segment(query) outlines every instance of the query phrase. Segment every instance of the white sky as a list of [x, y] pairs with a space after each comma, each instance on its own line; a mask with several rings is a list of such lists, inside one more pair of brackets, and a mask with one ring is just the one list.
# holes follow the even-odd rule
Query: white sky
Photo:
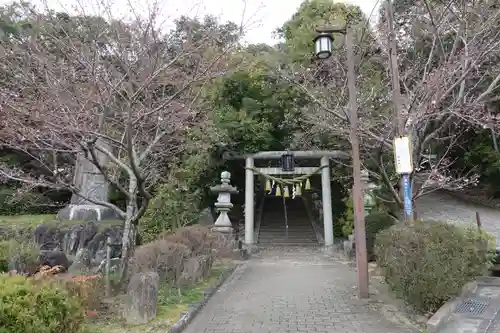
[[[139, 13], [144, 13], [156, 3], [160, 9], [165, 28], [169, 27], [173, 19], [182, 15], [195, 16], [202, 16], [206, 14], [211, 14], [217, 16], [223, 21], [233, 21], [239, 23], [243, 22], [247, 32], [245, 40], [250, 43], [264, 43], [273, 44], [277, 42], [272, 37], [272, 32], [290, 18], [304, 0], [175, 0], [68, 0], [31, 0], [35, 4], [47, 3], [51, 9], [63, 9], [71, 13], [81, 3], [87, 5], [85, 9], [95, 13], [103, 2], [109, 3], [108, 7], [113, 8], [113, 17], [129, 15], [131, 6]], [[371, 14], [374, 7], [379, 5], [380, 0], [344, 0], [338, 2], [345, 2], [360, 6], [367, 16]], [[0, 5], [12, 2], [11, 0], [0, 0]], [[374, 14], [379, 12], [375, 9]]]

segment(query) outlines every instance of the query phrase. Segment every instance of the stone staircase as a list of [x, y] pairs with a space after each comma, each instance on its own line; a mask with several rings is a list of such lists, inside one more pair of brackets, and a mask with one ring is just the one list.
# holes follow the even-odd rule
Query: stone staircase
[[288, 228], [286, 228], [283, 201], [282, 197], [269, 196], [265, 198], [262, 220], [259, 228], [258, 241], [259, 247], [301, 246], [320, 246], [312, 225], [310, 221], [303, 201], [299, 198], [294, 199], [288, 198], [285, 199], [288, 219]]

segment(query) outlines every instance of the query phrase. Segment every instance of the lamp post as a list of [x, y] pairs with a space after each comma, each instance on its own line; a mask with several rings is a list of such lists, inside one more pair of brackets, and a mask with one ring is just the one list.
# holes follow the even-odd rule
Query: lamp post
[[318, 34], [314, 40], [317, 59], [328, 59], [332, 54], [332, 45], [334, 40], [333, 33], [339, 33], [346, 36], [347, 59], [348, 71], [348, 80], [350, 119], [350, 135], [352, 151], [353, 183], [353, 187], [352, 191], [354, 214], [356, 253], [358, 296], [360, 298], [369, 298], [369, 283], [368, 266], [366, 244], [366, 236], [364, 216], [364, 199], [361, 178], [361, 166], [359, 146], [357, 103], [356, 99], [355, 72], [353, 45], [353, 30], [348, 22], [345, 28], [328, 27], [316, 28]]

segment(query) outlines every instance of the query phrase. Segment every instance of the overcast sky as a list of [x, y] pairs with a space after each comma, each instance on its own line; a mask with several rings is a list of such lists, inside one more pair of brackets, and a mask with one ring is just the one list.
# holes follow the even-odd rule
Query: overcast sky
[[[290, 18], [304, 0], [202, 0], [157, 0], [164, 22], [163, 26], [168, 27], [175, 18], [181, 15], [200, 16], [207, 14], [215, 15], [224, 21], [234, 21], [239, 23], [243, 22], [247, 32], [245, 40], [250, 43], [266, 43], [273, 44], [277, 41], [273, 39], [272, 32]], [[71, 13], [78, 4], [86, 4], [86, 10], [93, 12], [104, 2], [110, 3], [114, 17], [127, 15], [131, 4], [136, 9], [138, 13], [147, 12], [147, 8], [152, 6], [154, 0], [31, 0], [35, 5], [46, 1], [52, 9], [64, 9]], [[379, 5], [380, 0], [346, 0], [338, 2], [346, 2], [360, 6], [367, 16], [371, 14], [374, 7]], [[0, 4], [5, 4], [11, 2], [10, 0], [0, 0]], [[96, 5], [87, 5], [92, 3]]]

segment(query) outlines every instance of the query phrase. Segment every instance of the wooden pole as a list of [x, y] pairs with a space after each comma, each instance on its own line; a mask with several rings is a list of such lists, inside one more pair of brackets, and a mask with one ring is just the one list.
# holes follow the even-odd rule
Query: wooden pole
[[479, 212], [476, 212], [476, 223], [479, 231], [481, 231], [482, 227], [482, 225], [480, 216]]
[[353, 182], [353, 194], [354, 222], [355, 226], [354, 231], [355, 235], [356, 253], [357, 272], [358, 294], [359, 298], [369, 298], [369, 280], [366, 241], [366, 236], [364, 214], [364, 202], [361, 175], [361, 166], [358, 129], [357, 96], [355, 81], [356, 80], [354, 59], [353, 42], [353, 29], [348, 25], [346, 33], [347, 58], [348, 66], [348, 80], [349, 100], [350, 122], [350, 132], [352, 152]]
[[[394, 114], [395, 136], [401, 136], [406, 134], [404, 119], [402, 113], [402, 109], [403, 109], [400, 84], [400, 77], [398, 65], [397, 46], [396, 34], [394, 29], [392, 0], [386, 0], [385, 5], [388, 33], [388, 40], [391, 78], [392, 84], [392, 99], [394, 107]], [[404, 203], [404, 175], [400, 180], [400, 197]], [[405, 211], [405, 219], [408, 224], [413, 223], [414, 218], [413, 213], [408, 215]], [[408, 175], [410, 186], [411, 189], [412, 187], [411, 175]], [[413, 200], [411, 195], [410, 200], [413, 205]]]
[[105, 273], [105, 296], [110, 298], [111, 294], [110, 272], [110, 270], [112, 249], [112, 246], [111, 237], [107, 237], [106, 244], [106, 252]]

